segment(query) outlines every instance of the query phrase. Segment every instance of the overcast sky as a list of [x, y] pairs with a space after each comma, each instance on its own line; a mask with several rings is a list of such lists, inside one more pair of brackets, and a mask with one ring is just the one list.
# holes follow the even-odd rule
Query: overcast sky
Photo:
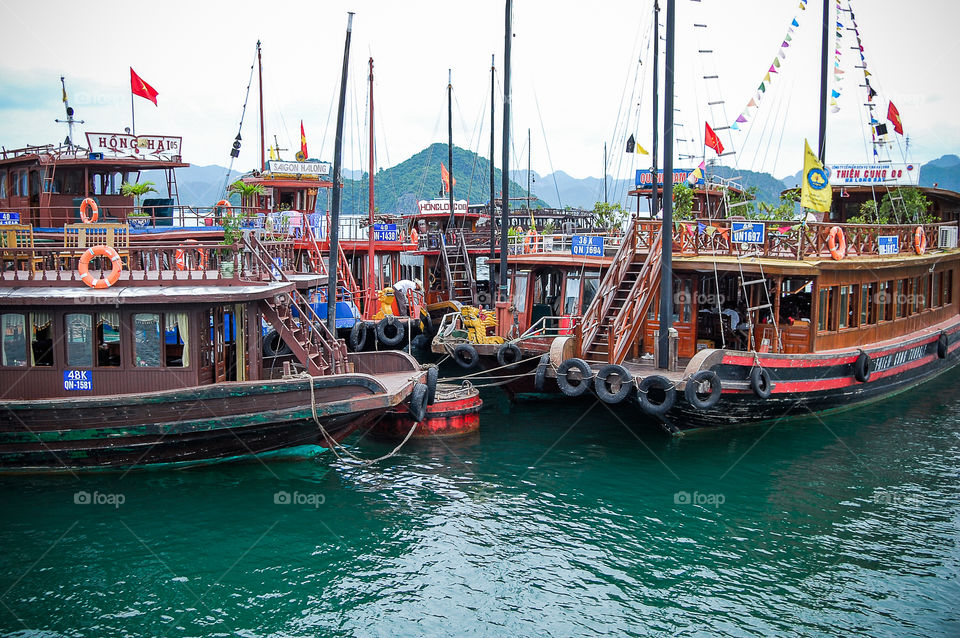
[[[346, 168], [366, 168], [367, 59], [375, 58], [376, 166], [392, 166], [434, 142], [446, 140], [446, 92], [448, 68], [454, 73], [454, 144], [488, 156], [491, 54], [496, 56], [498, 94], [496, 108], [497, 162], [500, 166], [505, 3], [428, 0], [223, 3], [169, 1], [162, 3], [0, 0], [0, 143], [7, 148], [61, 141], [67, 131], [53, 120], [63, 116], [59, 77], [66, 75], [68, 95], [85, 130], [122, 132], [130, 123], [129, 66], [159, 92], [159, 107], [136, 97], [137, 133], [183, 135], [183, 159], [194, 164], [228, 164], [258, 39], [263, 41], [265, 119], [269, 144], [276, 137], [289, 160], [299, 146], [299, 122], [303, 119], [311, 156], [331, 162], [337, 93], [348, 10], [354, 11], [344, 155]], [[602, 175], [604, 141], [609, 145], [609, 174], [625, 179], [650, 158], [624, 154], [622, 144], [631, 131], [648, 150], [652, 126], [650, 113], [652, 0], [515, 0], [513, 22], [513, 169], [527, 167], [526, 129], [532, 129], [532, 168], [542, 174], [561, 169], [577, 178]], [[703, 121], [719, 129], [733, 121], [755, 93], [795, 16], [800, 23], [769, 89], [740, 132], [720, 131], [724, 147], [737, 153], [722, 158], [722, 163], [785, 175], [800, 171], [804, 136], [816, 143], [821, 1], [814, 0], [801, 12], [799, 0], [677, 0], [678, 51], [677, 58], [678, 153], [703, 155]], [[862, 36], [866, 59], [878, 97], [877, 119], [885, 120], [888, 99], [898, 106], [910, 143], [908, 161], [923, 162], [960, 149], [955, 114], [960, 96], [955, 70], [960, 39], [955, 34], [960, 5], [952, 0], [851, 0]], [[841, 54], [840, 112], [831, 115], [828, 136], [828, 162], [867, 162], [863, 80], [847, 13], [840, 14], [844, 27]], [[256, 79], [254, 75], [237, 169], [252, 169], [259, 163]], [[891, 159], [902, 160], [905, 138], [896, 138]], [[679, 166], [699, 163], [684, 158]]]

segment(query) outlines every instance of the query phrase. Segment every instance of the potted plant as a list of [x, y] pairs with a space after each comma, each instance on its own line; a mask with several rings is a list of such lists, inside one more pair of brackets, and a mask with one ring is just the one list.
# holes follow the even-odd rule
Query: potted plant
[[[238, 179], [228, 187], [228, 192], [240, 194], [241, 200], [241, 208], [260, 208], [259, 196], [260, 197], [266, 194], [266, 190], [262, 184], [257, 184], [245, 183], [242, 179]], [[252, 226], [249, 223], [247, 227]]]
[[120, 192], [122, 196], [134, 198], [134, 209], [127, 216], [127, 220], [131, 227], [136, 228], [144, 228], [149, 225], [151, 217], [151, 213], [140, 208], [140, 201], [142, 196], [151, 192], [157, 192], [154, 182], [147, 181], [140, 183], [123, 182]]
[[221, 242], [222, 248], [218, 251], [220, 258], [220, 271], [222, 276], [227, 277], [233, 277], [235, 270], [234, 258], [237, 244], [241, 242], [243, 235], [242, 227], [243, 223], [243, 217], [242, 213], [236, 213], [231, 209], [227, 209], [222, 212], [221, 223], [223, 228], [224, 236]]
[[556, 224], [552, 219], [543, 224], [541, 235], [543, 242], [543, 248], [544, 252], [553, 252], [554, 235], [556, 228]]

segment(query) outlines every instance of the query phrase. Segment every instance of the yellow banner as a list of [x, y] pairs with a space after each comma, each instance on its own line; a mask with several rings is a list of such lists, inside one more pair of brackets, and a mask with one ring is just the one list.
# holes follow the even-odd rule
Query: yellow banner
[[801, 205], [806, 208], [821, 212], [827, 212], [831, 209], [832, 191], [827, 174], [822, 164], [810, 148], [809, 143], [805, 140], [804, 168], [803, 172], [801, 194]]

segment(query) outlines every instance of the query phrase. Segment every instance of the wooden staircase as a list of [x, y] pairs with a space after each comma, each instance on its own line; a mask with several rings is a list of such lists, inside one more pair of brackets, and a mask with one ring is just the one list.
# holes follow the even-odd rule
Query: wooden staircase
[[478, 306], [476, 285], [468, 251], [462, 232], [456, 232], [456, 240], [452, 245], [444, 241], [443, 248], [441, 252], [449, 299], [453, 301], [457, 301], [464, 305]]
[[[338, 243], [338, 261], [337, 274], [339, 286], [343, 291], [338, 291], [338, 301], [349, 297], [366, 318], [366, 306], [370, 305], [366, 296], [362, 295], [359, 287], [355, 279], [341, 244]], [[304, 237], [308, 246], [307, 255], [309, 266], [312, 272], [324, 275], [328, 274], [327, 261], [327, 254], [322, 251], [315, 237], [309, 224], [304, 224]], [[372, 295], [372, 300], [376, 299], [375, 290]]]
[[[348, 372], [346, 344], [332, 334], [303, 296], [295, 288], [289, 292], [259, 302], [264, 317], [278, 333], [291, 350], [296, 359], [310, 374], [315, 376]], [[260, 242], [252, 234], [248, 239], [247, 247], [263, 272], [269, 273], [274, 281], [290, 282], [281, 270], [271, 267], [270, 259]]]
[[637, 223], [633, 220], [612, 263], [601, 282], [598, 293], [585, 313], [581, 325], [581, 357], [589, 361], [621, 363], [626, 359], [633, 345], [642, 333], [650, 306], [656, 294], [660, 279], [661, 235], [659, 230], [646, 255], [638, 253]]

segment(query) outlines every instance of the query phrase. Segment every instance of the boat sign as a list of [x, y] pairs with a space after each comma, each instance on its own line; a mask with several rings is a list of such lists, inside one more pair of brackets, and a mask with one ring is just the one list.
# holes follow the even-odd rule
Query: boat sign
[[397, 224], [374, 224], [374, 241], [397, 241], [398, 239]]
[[732, 235], [731, 242], [739, 244], [763, 244], [765, 237], [765, 225], [761, 222], [731, 222], [731, 227]]
[[63, 370], [63, 388], [67, 391], [88, 391], [92, 390], [92, 371], [88, 370]]
[[304, 162], [292, 162], [276, 160], [269, 160], [267, 163], [267, 171], [275, 175], [293, 175], [298, 176], [302, 175], [325, 176], [330, 174], [330, 164], [326, 162], [318, 162], [314, 161]]
[[604, 256], [603, 236], [581, 236], [573, 235], [571, 242], [571, 251], [572, 255], [587, 256]]
[[879, 255], [894, 255], [899, 253], [899, 236], [880, 236], [878, 239], [878, 251]]
[[0, 224], [6, 225], [13, 224], [20, 224], [20, 214], [17, 212], [0, 212]]

